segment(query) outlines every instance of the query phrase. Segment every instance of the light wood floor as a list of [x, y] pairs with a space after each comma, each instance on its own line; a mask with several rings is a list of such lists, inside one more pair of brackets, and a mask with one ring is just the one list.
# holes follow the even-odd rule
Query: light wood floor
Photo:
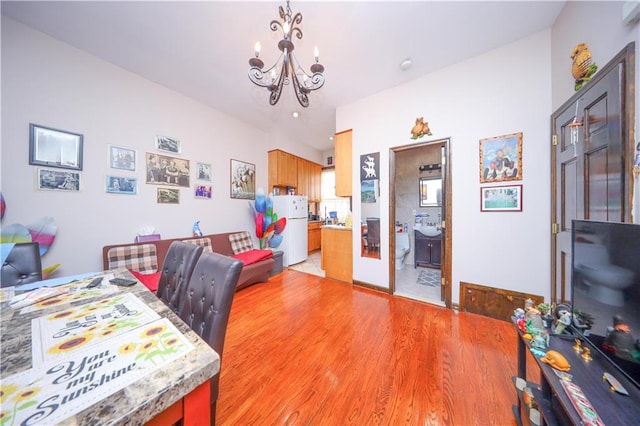
[[320, 425], [515, 425], [511, 407], [517, 397], [510, 381], [516, 373], [516, 331], [509, 323], [466, 313], [459, 313], [439, 307], [354, 286], [328, 279], [286, 269], [268, 282], [251, 286], [236, 293], [229, 322], [223, 358], [217, 416], [217, 425], [266, 425], [277, 424]]

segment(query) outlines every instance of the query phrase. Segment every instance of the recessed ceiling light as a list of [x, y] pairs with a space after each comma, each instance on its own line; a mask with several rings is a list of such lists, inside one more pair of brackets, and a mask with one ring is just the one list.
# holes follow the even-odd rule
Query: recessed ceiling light
[[334, 136], [329, 136], [329, 140], [332, 141], [334, 140]]
[[293, 111], [292, 113], [292, 117], [294, 118], [298, 118], [299, 116], [299, 112], [297, 111]]
[[409, 58], [407, 58], [400, 63], [400, 69], [403, 71], [405, 71], [411, 68], [413, 63], [411, 59]]

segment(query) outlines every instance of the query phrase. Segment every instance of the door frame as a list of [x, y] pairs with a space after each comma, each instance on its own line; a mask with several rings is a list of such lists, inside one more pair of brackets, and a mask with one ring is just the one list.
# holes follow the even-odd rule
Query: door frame
[[441, 285], [444, 292], [444, 303], [447, 308], [452, 308], [452, 289], [451, 285], [453, 229], [452, 222], [452, 168], [450, 144], [452, 139], [448, 137], [435, 140], [415, 143], [406, 145], [391, 147], [389, 151], [389, 236], [390, 245], [389, 268], [389, 294], [393, 295], [395, 291], [395, 249], [395, 225], [396, 220], [395, 211], [396, 200], [395, 183], [395, 156], [396, 152], [437, 145], [444, 147], [444, 163], [442, 168], [443, 190], [443, 219], [442, 226], [443, 230], [441, 276]]

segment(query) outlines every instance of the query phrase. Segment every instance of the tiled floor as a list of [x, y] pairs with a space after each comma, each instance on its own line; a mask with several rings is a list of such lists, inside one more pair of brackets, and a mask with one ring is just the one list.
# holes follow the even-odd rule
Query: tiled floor
[[[408, 264], [403, 266], [402, 270], [397, 271], [395, 276], [396, 288], [395, 294], [401, 296], [407, 297], [442, 306], [445, 304], [440, 300], [440, 286], [431, 286], [418, 284], [418, 278], [421, 270], [429, 273], [429, 278], [427, 281], [440, 281], [440, 270], [436, 269], [420, 267], [416, 268]], [[321, 268], [321, 252], [317, 251], [309, 255], [306, 261], [294, 265], [290, 265], [289, 268], [295, 270], [323, 277], [325, 276], [325, 272]]]
[[295, 270], [318, 276], [325, 277], [325, 272], [321, 268], [321, 254], [320, 250], [310, 254], [306, 261], [294, 265], [290, 265], [289, 268]]
[[418, 284], [418, 278], [421, 270], [429, 273], [430, 277], [429, 281], [440, 281], [441, 271], [436, 269], [420, 267], [414, 268], [414, 266], [406, 263], [401, 270], [396, 270], [395, 279], [395, 295], [407, 297], [428, 302], [437, 305], [444, 306], [444, 302], [440, 300], [440, 295], [441, 289], [440, 285], [433, 286]]

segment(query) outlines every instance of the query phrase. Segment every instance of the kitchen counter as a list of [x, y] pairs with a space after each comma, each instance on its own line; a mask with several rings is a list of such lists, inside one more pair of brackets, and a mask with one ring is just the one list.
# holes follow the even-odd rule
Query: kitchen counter
[[322, 240], [321, 244], [322, 250], [321, 256], [322, 262], [322, 268], [325, 272], [325, 277], [351, 283], [352, 282], [353, 254], [352, 228], [336, 225], [323, 225], [321, 231], [321, 236]]

